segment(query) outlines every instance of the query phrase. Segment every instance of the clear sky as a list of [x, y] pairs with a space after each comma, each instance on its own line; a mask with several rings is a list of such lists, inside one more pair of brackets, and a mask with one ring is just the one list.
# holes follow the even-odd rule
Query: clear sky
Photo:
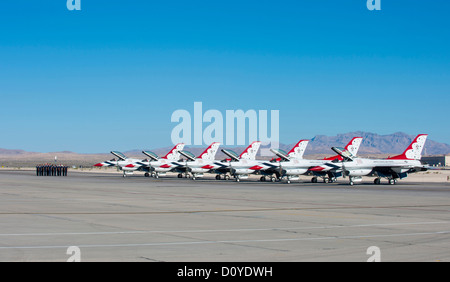
[[108, 152], [112, 150], [150, 149], [171, 146], [171, 132], [176, 124], [170, 121], [172, 113], [180, 108], [193, 112], [194, 102], [203, 102], [203, 110], [216, 109], [225, 114], [225, 110], [280, 110], [280, 142], [287, 144], [319, 135], [331, 135], [359, 130], [385, 134], [401, 131], [410, 134], [429, 133], [430, 139], [450, 144], [449, 116], [450, 96], [450, 0], [381, 0], [381, 11], [368, 11], [365, 0], [314, 0], [272, 1], [262, 0], [192, 1], [81, 0], [81, 11], [68, 11], [65, 0], [3, 0], [0, 5], [0, 148], [45, 152], [69, 150], [81, 153]]

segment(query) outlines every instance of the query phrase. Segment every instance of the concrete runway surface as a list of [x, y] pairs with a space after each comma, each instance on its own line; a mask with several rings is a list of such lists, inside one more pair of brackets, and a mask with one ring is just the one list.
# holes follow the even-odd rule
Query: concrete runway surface
[[396, 186], [361, 184], [351, 187], [343, 180], [330, 184], [294, 183], [290, 184], [253, 181], [240, 182], [206, 179], [195, 181], [173, 177], [147, 178], [138, 175], [124, 178], [117, 174], [97, 173], [69, 173], [69, 177], [36, 177], [32, 171], [5, 171], [0, 171], [0, 261], [65, 261], [75, 259], [90, 261], [263, 262], [318, 261], [351, 261], [362, 262], [374, 259], [385, 261], [450, 261], [450, 185], [443, 183], [418, 184], [399, 182]]

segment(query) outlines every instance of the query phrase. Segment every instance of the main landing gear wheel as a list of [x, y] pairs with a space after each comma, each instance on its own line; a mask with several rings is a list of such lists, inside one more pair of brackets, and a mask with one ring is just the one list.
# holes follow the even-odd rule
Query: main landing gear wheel
[[374, 184], [378, 185], [381, 184], [381, 179], [379, 178], [375, 178], [374, 180]]
[[317, 183], [318, 180], [317, 177], [313, 177], [311, 180], [312, 183]]
[[397, 184], [397, 180], [395, 179], [389, 179], [389, 183], [390, 185], [394, 185]]
[[220, 180], [221, 178], [219, 174], [218, 173], [215, 177], [216, 180]]

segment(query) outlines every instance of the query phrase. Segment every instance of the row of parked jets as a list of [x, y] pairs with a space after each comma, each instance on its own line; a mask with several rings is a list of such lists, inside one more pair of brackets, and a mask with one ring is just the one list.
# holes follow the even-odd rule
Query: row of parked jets
[[331, 147], [336, 155], [320, 160], [303, 159], [303, 155], [310, 140], [300, 140], [289, 152], [279, 149], [270, 149], [277, 156], [271, 160], [257, 160], [256, 158], [261, 142], [257, 141], [253, 142], [239, 155], [234, 151], [227, 149], [220, 150], [229, 157], [223, 160], [214, 160], [220, 145], [219, 141], [212, 143], [204, 152], [197, 156], [188, 151], [184, 151], [184, 143], [176, 144], [165, 156], [161, 157], [150, 151], [142, 151], [149, 158], [144, 160], [129, 158], [117, 151], [110, 152], [118, 158], [95, 164], [96, 167], [110, 167], [114, 166], [123, 171], [124, 178], [135, 171], [143, 171], [145, 176], [158, 178], [169, 172], [177, 172], [179, 178], [188, 177], [194, 179], [202, 177], [207, 173], [216, 174], [216, 180], [233, 178], [238, 182], [243, 179], [247, 179], [252, 174], [261, 175], [260, 181], [285, 181], [289, 183], [294, 180], [298, 180], [301, 175], [313, 173], [312, 183], [317, 183], [319, 178], [325, 183], [334, 182], [340, 177], [348, 177], [350, 186], [362, 181], [362, 176], [374, 175], [374, 184], [381, 184], [381, 178], [387, 179], [389, 184], [396, 184], [398, 180], [406, 177], [410, 173], [427, 170], [431, 168], [420, 161], [422, 153], [428, 134], [419, 134], [402, 154], [384, 159], [373, 159], [356, 157], [363, 138], [355, 137], [344, 147]]

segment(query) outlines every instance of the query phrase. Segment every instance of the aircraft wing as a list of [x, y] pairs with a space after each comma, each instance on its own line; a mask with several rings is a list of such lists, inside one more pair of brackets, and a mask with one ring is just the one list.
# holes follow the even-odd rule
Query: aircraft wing
[[405, 164], [394, 164], [392, 165], [384, 165], [374, 166], [372, 171], [377, 173], [378, 175], [387, 177], [391, 175], [395, 178], [405, 178], [409, 173], [413, 173], [423, 171], [427, 171], [431, 169], [437, 169], [426, 165], [419, 165], [409, 164], [411, 165]]

